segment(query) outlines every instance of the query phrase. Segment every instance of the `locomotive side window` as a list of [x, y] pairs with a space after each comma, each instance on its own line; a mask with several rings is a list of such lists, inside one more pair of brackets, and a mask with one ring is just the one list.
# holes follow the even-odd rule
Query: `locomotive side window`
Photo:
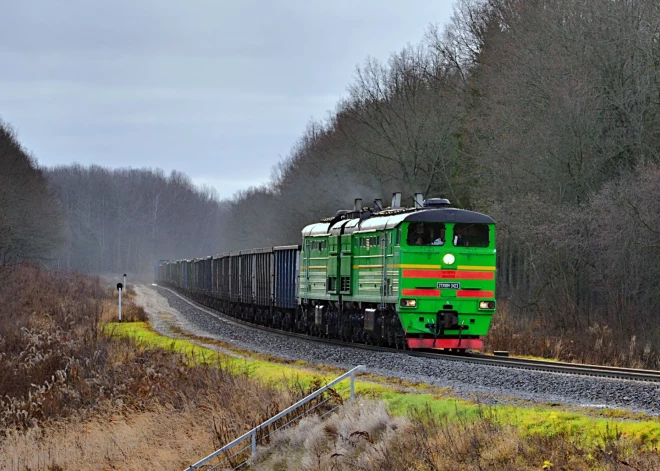
[[441, 246], [445, 244], [446, 236], [446, 232], [445, 223], [418, 222], [420, 223], [412, 223], [408, 226], [408, 230], [406, 240], [407, 244], [411, 246]]
[[454, 246], [479, 247], [488, 247], [490, 242], [489, 237], [489, 226], [486, 224], [470, 224], [458, 223], [454, 225], [453, 237], [452, 240]]

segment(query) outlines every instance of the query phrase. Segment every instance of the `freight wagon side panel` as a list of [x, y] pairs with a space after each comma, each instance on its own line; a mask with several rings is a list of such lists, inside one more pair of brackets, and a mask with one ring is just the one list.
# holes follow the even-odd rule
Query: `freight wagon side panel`
[[204, 261], [204, 289], [207, 294], [210, 294], [212, 291], [212, 257], [208, 256]]
[[154, 263], [154, 282], [158, 282], [164, 279], [163, 277], [166, 264], [169, 260], [159, 260], [155, 262]]
[[254, 255], [252, 250], [247, 250], [245, 251], [241, 251], [239, 256], [240, 262], [240, 277], [241, 293], [240, 302], [247, 304], [251, 304], [253, 301], [253, 277], [254, 267], [253, 259]]
[[188, 269], [189, 263], [188, 261], [184, 261], [183, 260], [181, 270], [182, 268], [182, 288], [187, 289], [189, 288], [188, 282], [189, 276], [189, 271]]
[[267, 307], [271, 306], [272, 292], [272, 265], [273, 249], [269, 248], [264, 249], [255, 249], [253, 255], [255, 268], [253, 277], [254, 281], [255, 301], [257, 305]]
[[219, 268], [219, 256], [215, 256], [211, 257], [211, 294], [215, 297], [217, 297], [219, 290], [218, 280], [219, 280], [218, 274]]
[[240, 252], [234, 252], [230, 254], [230, 271], [231, 275], [230, 280], [230, 298], [232, 302], [240, 302], [241, 298], [241, 275]]
[[295, 309], [297, 305], [299, 269], [299, 262], [300, 246], [289, 246], [285, 247], [274, 247], [275, 278], [274, 283], [274, 305], [279, 308], [290, 309]]
[[214, 268], [213, 266], [214, 273], [214, 277], [213, 281], [214, 287], [213, 286], [215, 297], [221, 298], [221, 278], [222, 260], [222, 256], [218, 256], [213, 260]]
[[190, 280], [191, 286], [191, 291], [196, 292], [200, 289], [199, 282], [201, 264], [201, 260], [195, 259], [191, 262], [192, 264], [192, 273], [191, 271], [192, 276]]
[[230, 282], [231, 278], [230, 265], [230, 256], [227, 254], [222, 256], [220, 260], [219, 277], [219, 290], [220, 298], [224, 300], [230, 300]]

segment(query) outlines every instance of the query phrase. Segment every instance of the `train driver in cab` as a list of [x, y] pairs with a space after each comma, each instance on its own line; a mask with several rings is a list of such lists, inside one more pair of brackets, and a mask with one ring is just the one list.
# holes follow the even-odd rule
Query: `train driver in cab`
[[423, 223], [418, 223], [416, 224], [410, 224], [408, 231], [408, 244], [410, 245], [421, 246], [426, 245], [426, 239], [424, 231], [424, 227]]
[[453, 244], [456, 246], [469, 246], [467, 234], [464, 233], [461, 227], [454, 226], [454, 235]]
[[445, 241], [445, 229], [444, 224], [440, 229], [437, 238], [430, 244], [436, 246], [440, 246], [444, 245]]

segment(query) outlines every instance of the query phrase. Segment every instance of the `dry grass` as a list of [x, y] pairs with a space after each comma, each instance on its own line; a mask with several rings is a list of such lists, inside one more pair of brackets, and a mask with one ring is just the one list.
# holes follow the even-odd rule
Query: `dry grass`
[[469, 471], [484, 470], [536, 470], [541, 469], [574, 470], [656, 469], [660, 464], [660, 456], [655, 452], [646, 452], [642, 445], [631, 440], [623, 439], [616, 429], [609, 430], [601, 439], [599, 444], [586, 445], [578, 443], [570, 436], [565, 434], [537, 435], [523, 435], [519, 429], [501, 424], [496, 415], [495, 409], [480, 408], [477, 417], [460, 417], [452, 421], [426, 410], [416, 410], [410, 416], [410, 425], [405, 434], [383, 456], [378, 469], [462, 470]]
[[376, 456], [388, 447], [390, 440], [399, 436], [397, 432], [404, 423], [404, 419], [392, 417], [387, 411], [383, 402], [360, 400], [346, 405], [326, 420], [322, 420], [317, 416], [305, 418], [296, 426], [279, 433], [273, 444], [273, 452], [265, 454], [252, 468], [257, 470], [320, 469], [368, 469]]
[[[122, 321], [129, 322], [144, 322], [148, 320], [148, 316], [142, 307], [134, 303], [136, 295], [134, 290], [130, 284], [124, 293], [122, 293]], [[103, 303], [103, 307], [102, 314], [99, 321], [103, 323], [118, 321], [118, 291], [114, 288], [106, 288], [106, 298]]]
[[4, 441], [0, 461], [0, 470], [38, 470], [73, 469], [77, 470], [120, 469], [142, 470], [151, 469], [183, 469], [191, 463], [190, 457], [200, 457], [206, 454], [213, 446], [208, 427], [208, 412], [200, 409], [183, 414], [169, 406], [154, 405], [152, 410], [134, 414], [99, 415], [87, 420], [74, 418], [65, 422], [48, 424], [47, 429], [35, 428], [23, 433], [13, 433]]
[[[489, 351], [500, 350], [507, 350], [515, 354], [557, 359], [561, 361], [660, 370], [660, 345], [656, 343], [648, 341], [640, 343], [637, 336], [614, 330], [606, 325], [594, 323], [589, 327], [577, 329], [566, 326], [553, 325], [550, 319], [513, 314], [506, 302], [500, 302], [485, 343], [485, 349]], [[651, 333], [646, 332], [647, 337], [654, 338]]]
[[625, 439], [613, 428], [607, 431], [596, 444], [583, 445], [567, 434], [525, 435], [516, 427], [503, 425], [497, 418], [495, 409], [481, 408], [476, 416], [460, 415], [452, 420], [429, 409], [413, 410], [406, 419], [392, 417], [379, 402], [360, 401], [347, 407], [324, 422], [316, 418], [303, 421], [294, 429], [281, 433], [276, 442], [276, 447], [268, 453], [263, 453], [253, 468], [259, 470], [392, 470], [479, 471], [542, 470], [660, 470], [660, 455], [631, 439]]

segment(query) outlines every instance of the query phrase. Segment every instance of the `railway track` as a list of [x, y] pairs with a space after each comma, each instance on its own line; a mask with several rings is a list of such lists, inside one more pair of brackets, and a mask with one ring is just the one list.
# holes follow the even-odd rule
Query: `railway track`
[[498, 357], [477, 353], [458, 354], [442, 353], [431, 351], [418, 351], [402, 350], [386, 347], [347, 342], [339, 340], [324, 338], [286, 331], [255, 324], [228, 316], [188, 299], [170, 288], [160, 286], [192, 306], [222, 321], [257, 329], [279, 335], [320, 343], [391, 353], [397, 353], [432, 359], [438, 359], [461, 362], [468, 362], [501, 367], [524, 369], [585, 376], [600, 377], [649, 382], [660, 382], [660, 371], [613, 367], [527, 359], [511, 357]]

